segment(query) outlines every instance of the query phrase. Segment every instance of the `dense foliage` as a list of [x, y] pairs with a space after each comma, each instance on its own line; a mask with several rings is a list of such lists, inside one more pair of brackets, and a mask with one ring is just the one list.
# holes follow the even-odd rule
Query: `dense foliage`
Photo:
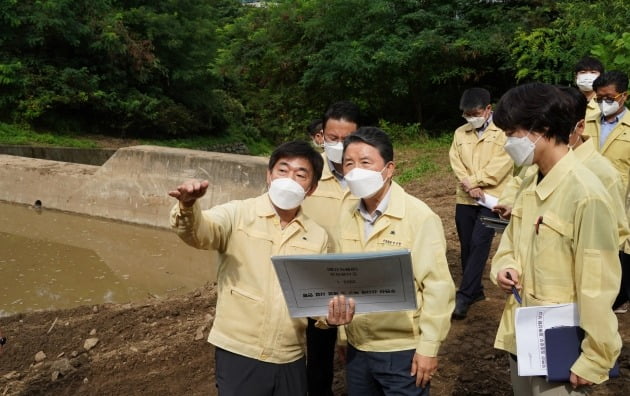
[[449, 129], [461, 122], [457, 102], [463, 88], [479, 85], [490, 89], [495, 99], [518, 82], [532, 80], [570, 84], [574, 62], [586, 53], [600, 57], [607, 67], [630, 71], [630, 34], [625, 31], [630, 16], [625, 1], [549, 0], [288, 0], [264, 3], [262, 7], [244, 6], [237, 0], [6, 0], [0, 4], [0, 120], [56, 130], [94, 132], [143, 137], [228, 136], [247, 141], [267, 140], [275, 142], [304, 134], [304, 126], [313, 118], [319, 116], [329, 103], [346, 98], [361, 104], [370, 123], [378, 123], [401, 135]]

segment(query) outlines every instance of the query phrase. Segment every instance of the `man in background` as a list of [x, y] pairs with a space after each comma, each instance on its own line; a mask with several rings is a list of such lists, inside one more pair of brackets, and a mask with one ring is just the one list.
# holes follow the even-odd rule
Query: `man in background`
[[[627, 74], [619, 71], [610, 71], [602, 74], [592, 83], [596, 94], [595, 99], [601, 109], [601, 116], [587, 119], [584, 135], [590, 136], [593, 143], [598, 151], [609, 160], [622, 177], [626, 189], [629, 183], [628, 176], [630, 169], [630, 113], [625, 106], [627, 98], [628, 82]], [[630, 261], [625, 252], [620, 251], [620, 256], [622, 268], [622, 278], [619, 295], [612, 306], [616, 313], [626, 313], [628, 309], [628, 303], [630, 299]]]
[[[304, 213], [327, 231], [329, 238], [329, 252], [337, 251], [337, 243], [338, 228], [342, 205], [346, 201], [356, 202], [357, 198], [351, 196], [343, 175], [342, 161], [343, 143], [344, 139], [359, 127], [361, 116], [360, 109], [353, 102], [342, 101], [332, 104], [326, 111], [322, 119], [322, 133], [324, 153], [322, 154], [324, 165], [317, 189], [305, 200], [302, 206]], [[332, 387], [335, 350], [337, 335], [337, 328], [323, 329], [316, 327], [314, 319], [309, 319], [307, 331], [307, 367], [309, 396], [333, 396]]]
[[575, 79], [576, 85], [585, 97], [588, 103], [586, 113], [586, 119], [597, 117], [600, 113], [599, 107], [595, 101], [595, 93], [593, 87], [593, 83], [604, 71], [604, 66], [598, 59], [591, 57], [585, 56], [578, 61], [574, 67]]
[[311, 140], [313, 145], [318, 152], [323, 152], [323, 145], [324, 141], [323, 138], [322, 119], [314, 119], [307, 127], [307, 132]]
[[463, 93], [460, 102], [460, 108], [467, 123], [456, 130], [449, 153], [451, 166], [457, 178], [455, 221], [460, 244], [462, 277], [456, 297], [456, 304], [452, 319], [460, 320], [466, 318], [470, 305], [485, 299], [483, 290], [482, 277], [494, 234], [494, 230], [485, 226], [480, 220], [480, 216], [497, 217], [490, 209], [479, 204], [500, 196], [505, 185], [510, 179], [514, 164], [503, 148], [506, 140], [505, 134], [492, 121], [492, 107], [490, 103], [490, 93], [484, 88], [470, 88]]

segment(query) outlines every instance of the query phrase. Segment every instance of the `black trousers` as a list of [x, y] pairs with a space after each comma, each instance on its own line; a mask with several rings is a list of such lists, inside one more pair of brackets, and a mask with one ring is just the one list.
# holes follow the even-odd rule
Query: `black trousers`
[[457, 300], [467, 304], [483, 293], [482, 277], [486, 262], [488, 258], [491, 245], [494, 234], [494, 230], [485, 226], [479, 219], [480, 216], [495, 217], [499, 217], [486, 207], [461, 204], [457, 204], [455, 218], [456, 226], [461, 248], [461, 264], [463, 273], [462, 278], [457, 294]]
[[316, 328], [314, 319], [309, 318], [306, 334], [307, 340], [307, 364], [308, 396], [332, 396], [333, 366], [337, 333], [337, 328], [325, 329]]
[[624, 304], [625, 302], [630, 301], [630, 256], [622, 251], [620, 251], [619, 256], [621, 265], [622, 275], [620, 289], [619, 293], [613, 305], [613, 310]]
[[216, 384], [219, 396], [307, 396], [305, 357], [303, 357], [294, 362], [283, 364], [278, 364], [265, 362], [233, 353], [217, 347], [215, 353]]

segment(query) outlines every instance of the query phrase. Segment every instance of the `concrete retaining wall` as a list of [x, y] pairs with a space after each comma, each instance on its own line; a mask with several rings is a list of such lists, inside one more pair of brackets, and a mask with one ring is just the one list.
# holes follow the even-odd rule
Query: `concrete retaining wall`
[[103, 166], [84, 165], [4, 155], [0, 155], [0, 200], [24, 204], [31, 204], [40, 199], [44, 208], [50, 208], [139, 224], [168, 228], [168, 212], [176, 201], [166, 194], [184, 180], [194, 178], [209, 180], [210, 186], [201, 203], [204, 208], [236, 199], [243, 199], [261, 194], [266, 188], [266, 176], [267, 158], [150, 146], [134, 146], [118, 150]]
[[98, 149], [78, 148], [56, 147], [33, 146], [0, 145], [0, 154], [42, 159], [91, 165], [103, 165], [116, 151], [116, 149]]

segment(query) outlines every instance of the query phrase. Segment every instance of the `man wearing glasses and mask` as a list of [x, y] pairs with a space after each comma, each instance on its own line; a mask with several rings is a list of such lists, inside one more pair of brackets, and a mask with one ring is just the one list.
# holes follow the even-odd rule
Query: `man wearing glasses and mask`
[[[618, 71], [609, 71], [599, 76], [593, 83], [593, 88], [596, 94], [595, 100], [599, 105], [601, 112], [601, 116], [587, 119], [584, 134], [591, 136], [591, 140], [599, 152], [610, 161], [619, 172], [627, 189], [628, 185], [628, 177], [630, 169], [630, 113], [625, 106], [627, 98], [628, 78], [625, 73]], [[630, 257], [621, 250], [620, 257], [622, 268], [622, 278], [620, 292], [612, 307], [616, 313], [627, 313], [630, 296]]]
[[[303, 202], [302, 207], [304, 213], [327, 231], [329, 238], [329, 252], [334, 251], [337, 245], [336, 237], [342, 204], [347, 201], [357, 202], [357, 199], [350, 194], [343, 173], [342, 163], [343, 143], [344, 139], [358, 128], [360, 123], [360, 109], [354, 103], [346, 101], [340, 101], [331, 105], [324, 114], [321, 127], [324, 153], [322, 154], [324, 165], [317, 189]], [[337, 332], [337, 328], [327, 329], [316, 328], [314, 319], [309, 319], [307, 331], [307, 364], [308, 386], [310, 396], [332, 396], [333, 365]]]

